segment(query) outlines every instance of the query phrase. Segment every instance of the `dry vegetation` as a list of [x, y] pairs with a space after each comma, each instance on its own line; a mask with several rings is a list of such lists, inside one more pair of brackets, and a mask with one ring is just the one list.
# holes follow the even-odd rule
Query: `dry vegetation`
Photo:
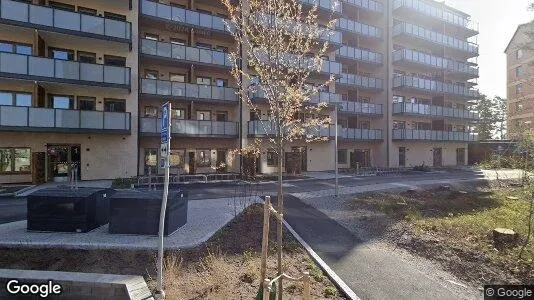
[[[166, 288], [168, 299], [251, 299], [255, 297], [260, 285], [260, 262], [263, 209], [261, 205], [253, 205], [247, 209], [206, 244], [190, 250], [166, 252], [165, 264]], [[45, 249], [0, 249], [0, 268], [9, 268], [119, 274], [143, 275], [151, 288], [155, 288], [155, 251], [123, 251], [101, 250], [96, 251]], [[337, 290], [319, 268], [314, 264], [300, 244], [294, 240], [289, 232], [284, 232], [284, 264], [288, 274], [298, 275], [303, 271], [308, 270], [312, 276], [312, 299], [342, 299]], [[276, 275], [275, 236], [273, 225], [271, 233], [270, 255], [268, 263], [268, 276]], [[300, 299], [302, 284], [284, 283], [285, 299]]]
[[[453, 273], [466, 281], [478, 284], [500, 283], [519, 284], [534, 284], [534, 241], [530, 242], [520, 257], [520, 252], [528, 233], [528, 216], [531, 193], [523, 188], [515, 187], [503, 187], [501, 188], [484, 188], [467, 192], [442, 188], [424, 191], [408, 192], [397, 194], [369, 194], [353, 200], [354, 209], [366, 209], [382, 212], [389, 216], [390, 222], [383, 222], [388, 228], [381, 231], [388, 232], [387, 236], [398, 245], [425, 257], [438, 261]], [[514, 247], [497, 250], [492, 241], [492, 230], [500, 227], [512, 229], [519, 234], [520, 242]]]

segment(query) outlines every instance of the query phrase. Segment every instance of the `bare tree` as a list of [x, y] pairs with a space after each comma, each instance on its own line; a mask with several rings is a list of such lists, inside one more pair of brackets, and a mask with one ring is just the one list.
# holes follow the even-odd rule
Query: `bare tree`
[[[317, 6], [304, 8], [299, 0], [241, 0], [237, 3], [231, 0], [222, 0], [229, 12], [230, 18], [229, 26], [240, 52], [230, 53], [233, 64], [232, 73], [238, 83], [240, 96], [252, 112], [259, 112], [259, 104], [253, 100], [253, 95], [261, 94], [266, 101], [269, 111], [268, 116], [262, 120], [258, 120], [265, 135], [264, 145], [276, 153], [278, 158], [278, 169], [277, 212], [283, 216], [283, 196], [282, 181], [283, 177], [282, 160], [285, 147], [295, 141], [304, 141], [308, 142], [327, 139], [323, 129], [331, 124], [331, 120], [324, 112], [328, 105], [324, 102], [311, 106], [310, 100], [321, 88], [328, 87], [335, 77], [331, 76], [319, 84], [308, 84], [312, 75], [322, 70], [323, 58], [330, 51], [327, 40], [335, 21], [331, 19], [327, 24], [319, 25]], [[282, 275], [282, 233], [283, 219], [280, 217], [277, 230], [278, 275]], [[279, 290], [283, 288], [280, 283]]]

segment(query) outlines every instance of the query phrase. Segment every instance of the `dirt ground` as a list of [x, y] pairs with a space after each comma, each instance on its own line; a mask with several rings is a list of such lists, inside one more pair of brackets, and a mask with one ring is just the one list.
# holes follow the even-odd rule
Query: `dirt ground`
[[[250, 299], [255, 297], [260, 285], [260, 261], [263, 213], [263, 207], [259, 205], [252, 205], [205, 244], [194, 249], [182, 251], [167, 251], [165, 259], [166, 293], [169, 299]], [[69, 250], [47, 249], [0, 249], [0, 268], [8, 268], [98, 273], [138, 275], [144, 276], [150, 288], [154, 288], [156, 271], [156, 251]], [[298, 278], [303, 271], [308, 271], [312, 277], [311, 284], [312, 299], [344, 299], [330, 281], [315, 264], [297, 241], [286, 231], [284, 235], [284, 266], [286, 273]], [[268, 276], [272, 277], [276, 276], [276, 237], [273, 225], [270, 234], [270, 251], [268, 263]], [[302, 291], [302, 283], [284, 282], [284, 299], [300, 299]], [[271, 224], [275, 224], [273, 218]]]
[[[379, 193], [362, 195], [351, 200], [352, 210], [373, 212], [367, 223], [368, 229], [372, 228], [384, 239], [416, 254], [437, 261], [457, 277], [475, 285], [494, 284], [534, 284], [534, 237], [521, 253], [522, 248], [528, 234], [528, 223], [530, 194], [520, 187], [504, 186], [474, 188], [468, 191], [447, 187], [443, 187], [430, 190], [405, 192], [395, 194]], [[493, 243], [491, 232], [497, 227], [511, 228], [519, 234], [518, 243], [514, 246], [497, 250]], [[518, 198], [509, 199], [510, 196]]]

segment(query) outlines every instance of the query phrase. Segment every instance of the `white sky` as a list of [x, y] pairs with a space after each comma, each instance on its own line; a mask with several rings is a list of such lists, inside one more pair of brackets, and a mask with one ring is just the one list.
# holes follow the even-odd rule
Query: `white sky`
[[503, 52], [519, 24], [525, 23], [534, 19], [534, 11], [528, 11], [527, 7], [529, 3], [534, 2], [534, 0], [445, 0], [446, 4], [465, 12], [471, 15], [472, 20], [479, 23], [479, 28], [478, 43], [480, 47], [480, 55], [478, 59], [480, 71], [480, 78], [478, 79], [479, 89], [481, 92], [491, 97], [496, 96], [506, 97], [506, 58]]

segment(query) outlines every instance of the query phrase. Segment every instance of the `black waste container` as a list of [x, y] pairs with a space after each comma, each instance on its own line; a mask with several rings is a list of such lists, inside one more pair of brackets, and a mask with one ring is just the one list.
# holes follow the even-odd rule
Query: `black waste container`
[[82, 232], [87, 232], [99, 227], [107, 223], [109, 219], [109, 196], [113, 194], [115, 190], [104, 188], [79, 188], [75, 189], [67, 187], [62, 188], [49, 188], [40, 190], [30, 194], [27, 198], [27, 230], [34, 231]]
[[[159, 229], [159, 222], [163, 193], [162, 191], [134, 190], [117, 191], [110, 199], [110, 217], [109, 232], [113, 234], [128, 234], [151, 235], [158, 235]], [[164, 235], [167, 236], [172, 234], [179, 228], [186, 224], [187, 220], [188, 197], [186, 192], [178, 190], [169, 191], [165, 219]]]

